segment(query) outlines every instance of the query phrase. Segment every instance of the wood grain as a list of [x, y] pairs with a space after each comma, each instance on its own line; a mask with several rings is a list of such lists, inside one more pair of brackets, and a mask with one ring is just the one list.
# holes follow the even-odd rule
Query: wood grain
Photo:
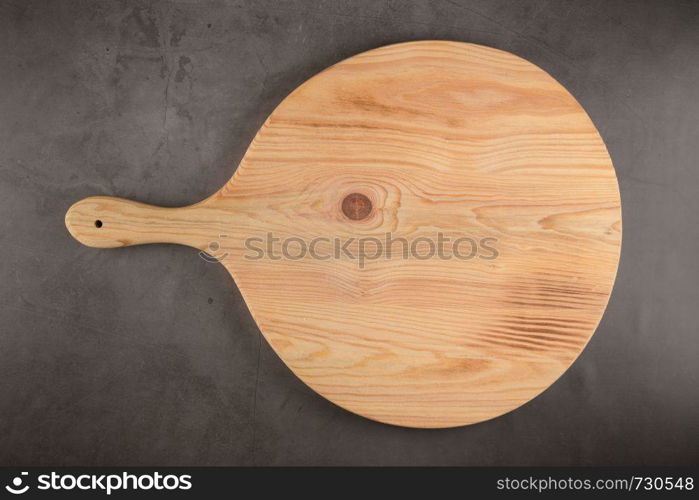
[[[591, 337], [606, 307], [617, 269], [621, 238], [620, 196], [613, 166], [602, 139], [584, 110], [560, 84], [538, 67], [509, 53], [478, 45], [426, 40], [383, 47], [349, 58], [308, 80], [281, 103], [259, 131], [230, 181], [218, 193], [193, 206], [169, 210], [107, 197], [88, 198], [73, 205], [65, 217], [70, 233], [84, 244], [102, 248], [154, 242], [180, 243], [206, 251], [216, 241], [218, 257], [235, 279], [264, 337], [293, 372], [322, 396], [351, 411], [382, 422], [412, 427], [450, 427], [483, 421], [515, 409], [547, 388], [570, 366]], [[497, 259], [404, 259], [399, 251], [360, 266], [355, 258], [249, 259], [246, 238], [297, 237], [307, 242], [315, 238], [401, 237], [411, 241], [423, 236], [434, 239], [439, 232], [452, 237], [496, 238]], [[370, 199], [371, 213], [357, 221], [342, 213], [343, 199], [356, 192]], [[332, 251], [325, 240], [317, 248]]]

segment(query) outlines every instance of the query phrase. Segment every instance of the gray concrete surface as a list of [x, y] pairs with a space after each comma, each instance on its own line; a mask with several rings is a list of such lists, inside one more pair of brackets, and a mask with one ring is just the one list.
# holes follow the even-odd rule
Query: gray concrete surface
[[[0, 464], [159, 464], [163, 465], [296, 464], [686, 464], [699, 462], [699, 223], [699, 1], [384, 1], [82, 2], [2, 0], [0, 10]], [[584, 105], [606, 141], [619, 175], [623, 201], [624, 241], [620, 271], [611, 302], [598, 331], [578, 361], [554, 386], [526, 406], [493, 421], [465, 428], [428, 431], [390, 427], [352, 415], [317, 396], [292, 375], [261, 337], [235, 286], [221, 266], [207, 263], [188, 248], [158, 245], [99, 252], [77, 244], [64, 229], [63, 214], [74, 201], [91, 194], [115, 195], [167, 206], [190, 204], [217, 190], [229, 178], [255, 132], [276, 104], [301, 82], [336, 61], [379, 45], [417, 39], [451, 39], [480, 43], [513, 52], [541, 66], [565, 85]]]

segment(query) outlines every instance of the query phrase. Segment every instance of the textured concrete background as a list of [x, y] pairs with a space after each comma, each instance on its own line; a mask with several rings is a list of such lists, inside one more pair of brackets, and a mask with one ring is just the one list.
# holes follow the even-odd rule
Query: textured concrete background
[[[699, 223], [699, 1], [402, 1], [72, 2], [15, 0], [0, 3], [0, 464], [682, 464], [699, 462]], [[624, 216], [624, 244], [620, 272], [609, 308], [595, 336], [578, 361], [552, 388], [520, 409], [490, 422], [463, 428], [429, 431], [391, 427], [357, 417], [323, 400], [292, 375], [262, 338], [224, 267], [204, 262], [191, 248], [157, 245], [102, 252], [83, 247], [69, 237], [62, 220], [71, 203], [90, 194], [114, 195], [167, 206], [190, 204], [216, 191], [230, 176], [262, 121], [288, 92], [318, 71], [350, 55], [385, 44], [416, 39], [451, 39], [480, 43], [513, 52], [541, 66], [565, 85], [584, 105], [606, 141], [620, 178]]]

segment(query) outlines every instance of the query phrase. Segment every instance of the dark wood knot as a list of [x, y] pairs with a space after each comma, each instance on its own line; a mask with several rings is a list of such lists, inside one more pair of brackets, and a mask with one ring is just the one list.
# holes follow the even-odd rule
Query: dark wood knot
[[373, 207], [370, 199], [366, 195], [359, 193], [351, 193], [345, 197], [342, 203], [342, 210], [345, 216], [352, 220], [362, 220], [369, 216]]

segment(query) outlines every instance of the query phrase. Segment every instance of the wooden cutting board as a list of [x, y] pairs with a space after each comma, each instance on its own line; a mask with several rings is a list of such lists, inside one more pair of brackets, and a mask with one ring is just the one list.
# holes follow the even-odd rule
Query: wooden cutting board
[[350, 411], [381, 422], [412, 427], [448, 427], [475, 423], [507, 413], [537, 396], [565, 372], [590, 339], [607, 305], [618, 265], [621, 237], [620, 195], [612, 162], [597, 130], [579, 103], [546, 72], [519, 57], [493, 48], [458, 42], [420, 41], [382, 47], [349, 58], [316, 75], [291, 93], [263, 124], [230, 181], [214, 195], [195, 205], [179, 208], [161, 208], [110, 197], [91, 197], [75, 203], [65, 217], [71, 235], [86, 245], [103, 248], [162, 242], [188, 245], [221, 262], [232, 275], [264, 337], [293, 372], [322, 396]]

